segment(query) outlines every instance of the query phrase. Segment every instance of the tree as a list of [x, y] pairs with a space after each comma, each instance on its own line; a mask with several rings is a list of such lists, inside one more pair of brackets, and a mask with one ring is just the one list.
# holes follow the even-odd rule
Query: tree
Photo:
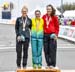
[[[75, 3], [67, 3], [63, 4], [63, 12], [67, 10], [75, 10]], [[61, 12], [61, 6], [59, 7], [56, 8]]]

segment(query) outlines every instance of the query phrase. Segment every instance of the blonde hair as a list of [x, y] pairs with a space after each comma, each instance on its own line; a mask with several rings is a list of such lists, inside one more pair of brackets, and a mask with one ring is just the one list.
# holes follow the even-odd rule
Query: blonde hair
[[24, 8], [25, 9], [28, 11], [28, 8], [25, 6], [23, 6], [21, 10], [22, 12]]

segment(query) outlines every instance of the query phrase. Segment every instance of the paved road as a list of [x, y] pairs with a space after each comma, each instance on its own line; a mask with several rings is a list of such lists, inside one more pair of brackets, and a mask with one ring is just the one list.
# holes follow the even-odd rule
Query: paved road
[[[0, 72], [8, 71], [6, 72], [10, 71], [14, 71], [16, 68], [16, 59], [15, 44], [15, 35], [14, 26], [12, 25], [6, 25], [0, 24]], [[58, 38], [58, 42], [57, 57], [57, 65], [60, 69], [67, 70], [72, 70], [73, 69], [74, 71], [75, 67], [75, 47], [74, 43], [68, 42], [67, 40], [59, 39]], [[28, 62], [28, 66], [31, 66], [32, 65], [31, 61], [32, 63], [31, 58], [32, 60], [31, 56], [32, 52], [31, 54], [31, 48], [29, 48], [29, 53]], [[44, 57], [44, 53], [43, 55], [43, 66], [45, 66], [46, 65]]]
[[13, 25], [6, 25], [0, 24], [0, 46], [15, 46], [15, 29]]

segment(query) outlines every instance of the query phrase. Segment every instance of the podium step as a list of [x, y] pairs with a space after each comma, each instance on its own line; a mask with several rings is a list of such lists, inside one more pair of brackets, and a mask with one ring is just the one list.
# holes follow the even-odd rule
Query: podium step
[[21, 69], [23, 70], [18, 70], [15, 72], [62, 72], [60, 70], [56, 69], [27, 69], [25, 70]]

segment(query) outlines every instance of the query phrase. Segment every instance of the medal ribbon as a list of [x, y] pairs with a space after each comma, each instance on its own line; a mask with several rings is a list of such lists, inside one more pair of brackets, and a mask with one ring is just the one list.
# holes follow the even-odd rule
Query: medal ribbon
[[25, 31], [25, 27], [27, 22], [27, 16], [24, 22], [23, 18], [22, 17], [23, 25], [23, 31]]
[[50, 16], [48, 20], [48, 17], [46, 17], [46, 21], [47, 27], [48, 29], [48, 26], [51, 20], [51, 18]]
[[37, 22], [35, 18], [36, 28], [37, 33], [38, 32], [40, 24], [40, 20], [38, 21]]

